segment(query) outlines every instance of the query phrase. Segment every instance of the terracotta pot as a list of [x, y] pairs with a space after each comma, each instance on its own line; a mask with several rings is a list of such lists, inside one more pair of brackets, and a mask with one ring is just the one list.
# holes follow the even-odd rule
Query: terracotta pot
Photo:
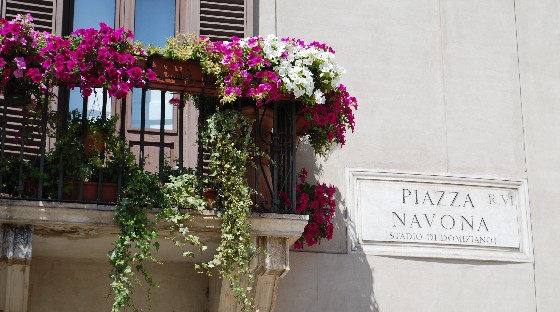
[[254, 123], [252, 135], [255, 137], [255, 131], [260, 125], [260, 131], [256, 137], [257, 141], [257, 146], [260, 146], [264, 152], [268, 152], [268, 145], [265, 143], [270, 141], [273, 127], [274, 116], [271, 108], [266, 109], [263, 107], [257, 107], [253, 105], [245, 105], [240, 108], [240, 112], [246, 117], [252, 120], [257, 120], [257, 113], [259, 118], [257, 126], [257, 122]]
[[83, 137], [84, 148], [87, 154], [92, 157], [98, 155], [105, 150], [105, 137], [102, 133], [98, 132], [94, 133], [86, 130]]
[[218, 193], [216, 189], [212, 188], [205, 188], [203, 194], [208, 204], [212, 205], [216, 200], [217, 198]]
[[301, 115], [297, 115], [296, 118], [296, 142], [299, 142], [301, 136], [303, 136], [306, 134], [310, 127], [311, 126], [307, 124], [305, 117]]
[[[251, 164], [247, 165], [247, 180], [249, 185], [258, 191], [258, 197], [257, 204], [265, 208], [270, 208], [272, 197], [268, 186], [272, 187], [272, 176], [270, 168], [270, 163], [269, 159], [263, 157], [259, 157], [256, 168]], [[255, 131], [260, 128], [259, 132], [256, 136], [256, 145], [264, 152], [269, 154], [269, 145], [266, 143], [270, 141], [273, 125], [273, 112], [271, 108], [257, 107], [253, 105], [245, 105], [240, 108], [240, 111], [243, 115], [252, 120], [257, 120], [257, 113], [259, 118], [259, 125], [255, 122], [253, 125], [252, 135], [255, 139]]]
[[[82, 197], [82, 201], [97, 201], [98, 189], [98, 182], [83, 182]], [[117, 198], [118, 188], [116, 183], [102, 183], [103, 193], [102, 197], [101, 202], [116, 202]], [[68, 200], [78, 200], [79, 190], [79, 182], [72, 182], [66, 185], [72, 191], [63, 194], [63, 199]]]
[[23, 184], [23, 194], [25, 197], [36, 198], [38, 195], [38, 182], [36, 181], [24, 181]]

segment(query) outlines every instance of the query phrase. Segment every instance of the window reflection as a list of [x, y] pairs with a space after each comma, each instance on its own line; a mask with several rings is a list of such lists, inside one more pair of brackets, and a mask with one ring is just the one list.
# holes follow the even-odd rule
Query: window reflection
[[[146, 104], [145, 113], [146, 119], [145, 127], [152, 129], [160, 129], [161, 105], [161, 91], [156, 90], [152, 90], [146, 93]], [[134, 89], [132, 100], [132, 117], [131, 119], [132, 127], [137, 128], [141, 128], [141, 89]], [[165, 95], [165, 124], [164, 129], [169, 130], [173, 130], [173, 116], [174, 112], [173, 105], [169, 104], [169, 100], [174, 96], [168, 92]]]
[[[155, 6], [153, 0], [136, 0], [135, 5], [135, 15], [134, 19], [135, 23], [134, 29], [135, 39], [147, 45], [151, 44], [162, 48], [166, 43], [165, 39], [175, 35], [175, 0], [159, 0]], [[146, 93], [146, 128], [160, 129], [161, 95], [160, 91], [151, 90]], [[140, 128], [141, 94], [141, 89], [133, 89], [132, 112], [132, 127], [136, 128]], [[171, 93], [166, 93], [165, 116], [165, 124], [164, 129], [173, 129], [173, 116], [174, 112], [173, 107], [169, 102], [172, 97]]]
[[[84, 28], [99, 28], [99, 25], [102, 21], [113, 28], [115, 24], [115, 11], [116, 9], [115, 0], [74, 0], [74, 7], [73, 30]], [[85, 112], [90, 119], [94, 117], [101, 116], [103, 101], [103, 88], [95, 88], [93, 93], [88, 99], [87, 112]], [[83, 103], [83, 99], [80, 93], [79, 86], [70, 91], [69, 100], [69, 111], [76, 109], [82, 113]], [[109, 98], [106, 111], [108, 117], [111, 115], [111, 103]]]

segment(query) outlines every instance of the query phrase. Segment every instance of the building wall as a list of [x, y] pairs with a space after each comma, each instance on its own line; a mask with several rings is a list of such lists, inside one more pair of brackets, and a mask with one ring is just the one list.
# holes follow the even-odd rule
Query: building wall
[[[113, 301], [113, 297], [109, 296], [110, 286], [110, 281], [109, 277], [110, 267], [106, 259], [93, 260], [89, 259], [47, 258], [34, 258], [31, 265], [28, 312], [89, 312], [110, 311]], [[150, 300], [146, 290], [138, 289], [134, 292], [134, 301], [137, 306], [146, 310], [150, 306], [152, 311], [186, 311], [198, 312], [207, 311], [208, 305], [207, 291], [208, 283], [208, 276], [195, 272], [193, 263], [178, 263], [166, 262], [165, 265], [148, 265], [149, 271], [160, 287], [152, 289]]]
[[[559, 141], [560, 93], [555, 91], [559, 79], [560, 63], [554, 59], [559, 53], [559, 1], [493, 0], [393, 0], [324, 1], [260, 0], [260, 35], [274, 33], [281, 37], [295, 37], [326, 42], [336, 50], [338, 62], [348, 70], [343, 82], [359, 102], [356, 132], [348, 136], [347, 146], [332, 152], [328, 160], [315, 161], [305, 146], [299, 156], [307, 167], [321, 171], [320, 180], [338, 186], [340, 201], [335, 239], [304, 251], [291, 253], [291, 271], [281, 282], [276, 311], [537, 311], [557, 311], [560, 271], [557, 267], [558, 248], [552, 248], [560, 215], [554, 208], [555, 183], [560, 182]], [[346, 218], [346, 167], [409, 173], [463, 175], [485, 178], [528, 180], [535, 255], [535, 262], [522, 263], [379, 256], [348, 253], [347, 227], [351, 225]]]
[[[555, 91], [560, 82], [560, 62], [555, 59], [560, 53], [560, 1], [556, 0], [360, 0], [348, 1], [320, 0], [259, 0], [259, 32], [326, 42], [335, 48], [339, 63], [348, 70], [343, 82], [359, 101], [356, 132], [349, 135], [346, 147], [332, 152], [327, 160], [316, 160], [304, 143], [298, 156], [304, 166], [320, 174], [315, 178], [337, 186], [340, 203], [337, 213], [335, 238], [318, 246], [290, 252], [291, 272], [281, 280], [276, 312], [374, 311], [378, 312], [409, 311], [508, 311], [556, 311], [559, 304], [560, 270], [557, 263], [560, 253], [557, 247], [559, 212], [554, 205], [560, 192], [554, 185], [560, 181], [560, 92]], [[488, 178], [528, 180], [535, 261], [527, 263], [443, 259], [397, 256], [392, 257], [349, 252], [347, 231], [352, 225], [347, 216], [345, 171], [348, 167], [408, 173], [464, 175]], [[106, 311], [110, 309], [108, 265], [104, 259], [46, 257], [37, 249], [31, 265], [29, 311]], [[171, 262], [150, 269], [161, 287], [153, 291], [152, 311], [204, 311], [208, 309], [208, 278], [195, 272], [192, 263]], [[145, 292], [137, 291], [137, 302], [144, 307], [149, 305]]]
[[560, 191], [556, 186], [560, 181], [560, 123], [560, 94], [558, 87], [560, 80], [560, 24], [560, 3], [556, 1], [528, 1], [524, 0], [517, 3], [518, 9], [519, 38], [523, 111], [528, 179], [530, 191], [535, 255], [535, 280], [538, 311], [557, 311], [560, 304], [559, 290], [560, 274], [557, 263], [560, 252], [558, 248], [558, 226], [560, 215], [556, 204]]

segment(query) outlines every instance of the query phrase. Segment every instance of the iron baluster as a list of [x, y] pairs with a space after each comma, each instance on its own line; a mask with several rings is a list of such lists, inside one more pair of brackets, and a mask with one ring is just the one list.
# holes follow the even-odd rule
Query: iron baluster
[[[49, 101], [49, 95], [48, 86], [47, 86], [44, 97], [44, 101], [42, 109], [41, 128], [40, 157], [40, 161], [39, 168], [40, 172], [38, 184], [38, 191], [37, 195], [39, 199], [43, 199], [43, 188], [45, 163], [46, 143], [46, 133], [48, 113]], [[41, 99], [37, 99], [38, 102]]]
[[[120, 138], [124, 140], [125, 136], [125, 131], [126, 131], [125, 127], [126, 105], [126, 98], [121, 99], [120, 123], [120, 130], [119, 134]], [[119, 161], [119, 168], [117, 184], [117, 200], [121, 199], [122, 194], [123, 182], [124, 163], [122, 162], [125, 161], [121, 158]], [[125, 146], [121, 146], [121, 154], [124, 153]]]
[[179, 157], [177, 167], [178, 165], [179, 174], [183, 173], [184, 159], [184, 152], [183, 154], [184, 145], [183, 141], [184, 137], [183, 130], [184, 132], [183, 122], [184, 124], [184, 96], [182, 92], [180, 95], [180, 104], [178, 109], [179, 119], [178, 118], [179, 137], [178, 142], [179, 140]]
[[160, 105], [160, 131], [159, 154], [159, 174], [160, 182], [164, 182], [164, 151], [165, 135], [164, 130], [165, 132], [165, 99], [166, 91], [159, 91], [161, 92]]
[[139, 163], [142, 168], [144, 167], [144, 151], [145, 129], [145, 124], [146, 118], [145, 114], [146, 106], [146, 94], [147, 90], [145, 86], [143, 89], [142, 87], [141, 102], [141, 109], [140, 116], [141, 114], [140, 129], [140, 139], [139, 156], [138, 154], [139, 159]]
[[[97, 202], [103, 201], [103, 195], [104, 171], [102, 166], [98, 171], [97, 197]], [[105, 123], [107, 118], [107, 114], [106, 114], [108, 98], [106, 88], [103, 88], [103, 101], [102, 105], [101, 116], [103, 123]], [[100, 152], [100, 156], [103, 161], [105, 157], [105, 151], [103, 147]], [[110, 135], [114, 135], [112, 134], [107, 134]]]
[[[5, 155], [5, 145], [7, 122], [7, 104], [5, 100], [4, 99], [3, 104], [2, 125], [2, 133], [0, 151], [0, 158], [2, 162], [6, 162]], [[0, 175], [0, 193], [3, 189], [3, 178], [1, 172]]]

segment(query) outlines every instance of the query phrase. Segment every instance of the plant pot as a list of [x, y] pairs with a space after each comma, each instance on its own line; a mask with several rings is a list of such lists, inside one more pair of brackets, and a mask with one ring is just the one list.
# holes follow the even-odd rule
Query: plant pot
[[299, 142], [301, 136], [304, 136], [310, 128], [310, 124], [308, 124], [304, 116], [300, 114], [296, 115], [296, 142]]
[[37, 181], [33, 181], [27, 180], [23, 182], [23, 195], [26, 197], [32, 198], [36, 198], [38, 195], [38, 183]]
[[84, 133], [83, 140], [84, 144], [84, 148], [87, 154], [92, 157], [98, 155], [105, 150], [105, 137], [103, 133], [99, 132], [93, 132], [86, 130]]
[[[257, 120], [258, 113], [258, 121], [253, 124], [252, 136], [255, 138], [257, 147], [263, 152], [269, 155], [269, 144], [271, 137], [273, 126], [273, 111], [271, 108], [259, 107], [252, 105], [244, 105], [240, 108], [240, 112], [249, 119], [253, 120]], [[256, 161], [257, 169], [251, 164], [247, 164], [247, 179], [249, 186], [255, 189], [258, 193], [258, 197], [257, 204], [263, 208], [269, 208], [272, 202], [272, 196], [268, 186], [272, 187], [272, 176], [270, 168], [270, 162], [268, 158], [262, 157], [258, 157]]]
[[[252, 105], [243, 105], [240, 109], [240, 113], [246, 117], [251, 120], [257, 120], [257, 113], [258, 115], [258, 125], [255, 121], [252, 132], [253, 136], [256, 140], [257, 146], [259, 146], [263, 152], [268, 153], [268, 146], [267, 142], [270, 142], [274, 119], [273, 111], [271, 108], [259, 107]], [[258, 133], [254, 133], [259, 126], [260, 131]]]
[[168, 59], [158, 55], [151, 55], [147, 61], [147, 68], [153, 70], [156, 75], [156, 80], [149, 82], [148, 85], [150, 89], [154, 89], [179, 92], [203, 93], [208, 85], [208, 81], [202, 70], [200, 62], [192, 61], [184, 61]]
[[[97, 201], [98, 193], [98, 182], [83, 182], [82, 197], [81, 201]], [[103, 193], [101, 202], [116, 202], [117, 200], [118, 188], [116, 183], [102, 183]], [[66, 183], [66, 188], [70, 190], [69, 192], [63, 194], [63, 199], [68, 200], [78, 200], [79, 192], [79, 182], [72, 182], [67, 184]]]
[[269, 186], [272, 190], [272, 175], [269, 163], [267, 159], [267, 164], [262, 161], [256, 163], [257, 169], [251, 164], [247, 164], [247, 181], [249, 186], [255, 189], [258, 193], [258, 198], [256, 203], [262, 208], [267, 209], [271, 209], [272, 201], [272, 195]]
[[218, 193], [216, 189], [212, 188], [205, 188], [203, 194], [208, 204], [212, 205], [216, 200], [217, 198]]

